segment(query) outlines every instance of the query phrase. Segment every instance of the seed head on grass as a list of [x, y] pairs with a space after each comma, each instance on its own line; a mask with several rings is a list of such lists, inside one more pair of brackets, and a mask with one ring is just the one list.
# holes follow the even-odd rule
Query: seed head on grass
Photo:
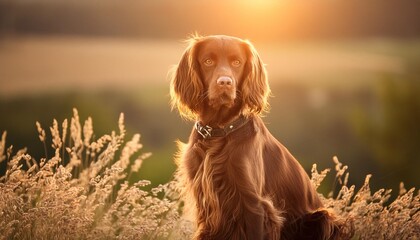
[[[139, 171], [142, 162], [151, 154], [138, 152], [142, 149], [139, 134], [135, 134], [130, 141], [125, 141], [124, 117], [121, 113], [118, 123], [118, 133], [114, 131], [93, 141], [93, 122], [91, 118], [86, 119], [82, 128], [77, 110], [74, 109], [69, 127], [66, 119], [60, 126], [55, 119], [51, 128], [52, 144], [54, 156], [50, 158], [46, 156], [37, 162], [23, 148], [12, 155], [12, 147], [6, 152], [6, 133], [4, 132], [0, 141], [0, 163], [7, 159], [7, 173], [0, 178], [0, 239], [158, 239], [182, 235], [183, 230], [177, 228], [182, 222], [179, 212], [179, 201], [166, 194], [158, 195], [154, 192], [163, 192], [167, 189], [161, 186], [149, 192], [142, 189], [151, 182], [143, 180], [136, 183], [127, 182], [127, 174]], [[40, 139], [46, 148], [46, 134], [38, 121], [36, 125]]]
[[[53, 157], [46, 156], [38, 161], [33, 158], [27, 153], [27, 149], [22, 149], [14, 153], [11, 146], [6, 149], [6, 131], [2, 134], [0, 142], [0, 164], [7, 164], [6, 174], [0, 177], [0, 240], [5, 239], [190, 239], [194, 231], [194, 223], [184, 217], [179, 185], [176, 179], [147, 191], [143, 188], [151, 184], [147, 179], [132, 183], [128, 181], [130, 174], [136, 174], [150, 153], [141, 153], [142, 147], [139, 134], [135, 134], [129, 141], [125, 141], [126, 133], [124, 122], [124, 115], [121, 114], [118, 122], [118, 132], [113, 131], [94, 140], [93, 121], [90, 117], [81, 126], [78, 111], [74, 109], [70, 124], [65, 119], [60, 127], [55, 119], [51, 128]], [[367, 176], [362, 187], [356, 191], [355, 186], [348, 186], [348, 167], [339, 162], [338, 158], [334, 157], [336, 176], [332, 193], [327, 197], [322, 197], [325, 206], [342, 218], [350, 232], [354, 228], [356, 233], [354, 239], [420, 239], [420, 192], [413, 188], [408, 190], [401, 184], [399, 194], [395, 200], [389, 203], [391, 191], [384, 189], [373, 192], [369, 185], [371, 175]], [[329, 169], [318, 172], [315, 163], [312, 169], [312, 182], [317, 189], [328, 174]], [[38, 121], [36, 125], [40, 139], [46, 149], [46, 134]]]
[[[356, 192], [354, 185], [349, 187], [347, 186], [348, 178], [348, 168], [338, 161], [338, 158], [334, 157], [335, 168], [336, 172], [336, 181], [341, 187], [338, 194], [335, 199], [331, 193], [328, 198], [323, 199], [325, 206], [331, 209], [335, 212], [342, 218], [347, 220], [355, 229], [355, 239], [411, 239], [415, 240], [420, 239], [420, 191], [416, 193], [414, 187], [408, 191], [404, 189], [404, 184], [401, 184], [399, 194], [393, 202], [388, 202], [391, 196], [391, 190], [381, 189], [372, 193], [370, 186], [370, 180], [373, 175], [367, 175], [364, 183], [360, 189]], [[313, 179], [317, 178], [317, 171], [315, 171], [315, 178], [313, 173]], [[346, 177], [342, 181], [342, 176]]]

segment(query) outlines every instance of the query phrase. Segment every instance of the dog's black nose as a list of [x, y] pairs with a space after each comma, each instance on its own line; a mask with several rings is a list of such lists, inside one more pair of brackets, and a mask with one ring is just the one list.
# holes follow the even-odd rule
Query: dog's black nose
[[232, 78], [225, 76], [221, 77], [220, 76], [217, 80], [217, 84], [220, 85], [232, 85], [233, 81]]

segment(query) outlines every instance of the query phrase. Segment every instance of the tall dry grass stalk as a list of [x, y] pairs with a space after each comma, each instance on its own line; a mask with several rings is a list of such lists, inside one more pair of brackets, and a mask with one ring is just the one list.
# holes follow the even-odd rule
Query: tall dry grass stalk
[[[58, 123], [55, 119], [51, 128], [53, 157], [47, 158], [46, 134], [40, 123], [36, 123], [40, 139], [45, 149], [46, 157], [36, 161], [23, 149], [13, 153], [13, 147], [6, 148], [6, 132], [3, 133], [0, 142], [0, 164], [7, 163], [7, 171], [0, 179], [0, 239], [190, 239], [194, 227], [192, 223], [182, 218], [182, 203], [179, 199], [175, 180], [146, 192], [143, 188], [151, 183], [145, 179], [134, 183], [128, 183], [128, 177], [139, 170], [143, 161], [149, 157], [149, 153], [138, 153], [142, 148], [139, 134], [135, 134], [130, 140], [125, 141], [126, 132], [122, 113], [118, 123], [119, 131], [102, 136], [94, 140], [93, 122], [90, 117], [81, 125], [78, 113], [75, 108], [69, 125], [66, 118], [61, 125], [61, 131]], [[348, 168], [334, 158], [337, 184], [334, 188], [340, 188], [338, 194], [331, 194], [323, 200], [327, 207], [343, 218], [353, 223], [356, 231], [355, 239], [420, 239], [420, 192], [414, 189], [406, 190], [402, 183], [397, 199], [387, 204], [391, 191], [382, 189], [372, 193], [369, 186], [370, 174], [366, 178], [365, 184], [356, 192], [355, 186], [348, 186]], [[318, 172], [314, 164], [312, 171], [312, 181], [315, 187], [319, 187], [329, 170]]]
[[[403, 240], [411, 239], [415, 240], [420, 239], [420, 191], [417, 191], [413, 188], [407, 191], [402, 182], [400, 185], [400, 190], [396, 199], [388, 204], [391, 194], [391, 190], [381, 189], [372, 193], [369, 184], [371, 175], [367, 175], [363, 185], [357, 192], [354, 185], [348, 186], [349, 173], [347, 172], [348, 168], [338, 161], [337, 156], [333, 158], [335, 164], [336, 180], [340, 186], [340, 189], [336, 197], [331, 191], [327, 199], [323, 197], [323, 201], [326, 207], [330, 209], [342, 218], [354, 223], [355, 233], [354, 239], [372, 240], [375, 239]], [[330, 170], [325, 170], [320, 173], [316, 170], [316, 164], [312, 169], [312, 181], [317, 188]]]
[[[7, 160], [7, 171], [0, 179], [0, 239], [160, 239], [164, 238], [187, 239], [191, 233], [188, 223], [180, 218], [180, 209], [173, 181], [148, 191], [142, 189], [151, 182], [144, 180], [132, 184], [127, 181], [129, 175], [138, 171], [142, 162], [151, 154], [138, 152], [142, 147], [139, 134], [134, 135], [129, 141], [125, 141], [124, 116], [121, 114], [118, 124], [119, 130], [93, 140], [93, 126], [92, 119], [88, 118], [82, 127], [78, 113], [75, 108], [69, 127], [67, 119], [63, 121], [61, 131], [55, 119], [51, 128], [53, 157], [40, 159], [39, 164], [23, 149], [13, 154], [12, 147], [5, 149], [6, 132], [3, 133], [0, 143], [0, 163]], [[40, 139], [47, 152], [46, 134], [40, 123], [36, 123]]]

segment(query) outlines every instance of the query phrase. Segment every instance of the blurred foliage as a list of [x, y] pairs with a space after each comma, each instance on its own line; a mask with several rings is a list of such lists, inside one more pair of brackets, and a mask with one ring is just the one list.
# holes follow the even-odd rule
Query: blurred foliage
[[150, 1], [142, 1], [128, 0], [123, 2], [112, 0], [90, 1], [79, 0], [65, 1], [41, 0], [35, 1], [24, 1], [2, 0], [0, 4], [0, 35], [15, 34], [62, 34], [95, 36], [121, 36], [154, 38], [158, 37], [175, 38], [184, 38], [187, 33], [198, 31], [204, 34], [217, 33], [221, 32], [252, 39], [281, 40], [285, 39], [348, 38], [379, 36], [394, 36], [405, 37], [418, 36], [420, 27], [417, 1], [408, 0], [390, 1], [373, 0], [367, 1], [362, 0], [346, 1], [325, 1], [321, 0], [309, 1], [240, 1], [236, 0], [220, 1], [172, 1], [168, 0]]
[[380, 166], [385, 173], [384, 181], [395, 186], [397, 182], [391, 183], [396, 179], [418, 186], [420, 185], [420, 180], [418, 176], [418, 172], [420, 168], [420, 107], [420, 72], [414, 68], [410, 74], [399, 76], [385, 76], [378, 84], [376, 91], [376, 101], [371, 104], [370, 109], [360, 109], [356, 112], [357, 116], [356, 126], [360, 135], [364, 142], [371, 150]]

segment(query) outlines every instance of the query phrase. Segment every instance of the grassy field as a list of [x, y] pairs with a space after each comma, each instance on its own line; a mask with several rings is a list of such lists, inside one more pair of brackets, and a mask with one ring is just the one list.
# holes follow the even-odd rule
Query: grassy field
[[[149, 156], [143, 152], [139, 134], [131, 135], [124, 124], [125, 115], [121, 114], [116, 125], [115, 130], [96, 138], [93, 128], [95, 121], [90, 118], [81, 118], [77, 110], [73, 108], [73, 115], [62, 122], [54, 121], [50, 129], [51, 137], [46, 135], [47, 129], [37, 122], [37, 135], [42, 145], [53, 153], [37, 162], [27, 150], [14, 151], [6, 143], [6, 133], [2, 134], [0, 141], [0, 163], [7, 162], [7, 171], [0, 179], [0, 239], [190, 239], [194, 230], [194, 223], [183, 215], [183, 203], [180, 199], [176, 179], [147, 191], [145, 187], [150, 186], [150, 181], [141, 178], [135, 181], [129, 181], [130, 177], [138, 172]], [[373, 192], [370, 187], [371, 175], [367, 175], [362, 186], [358, 188], [348, 182], [348, 167], [334, 158], [336, 190], [321, 199], [326, 207], [344, 221], [348, 231], [354, 232], [354, 239], [406, 239], [415, 240], [419, 238], [420, 204], [420, 192], [412, 188], [408, 190], [401, 183], [396, 199], [389, 202], [391, 190], [381, 189]], [[318, 171], [315, 164], [311, 170], [311, 181], [317, 189], [330, 170]]]

